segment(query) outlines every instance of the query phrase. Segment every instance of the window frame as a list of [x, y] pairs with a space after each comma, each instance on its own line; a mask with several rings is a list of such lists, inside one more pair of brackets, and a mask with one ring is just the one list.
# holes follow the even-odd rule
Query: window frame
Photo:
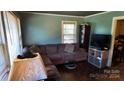
[[[71, 23], [69, 24], [74, 24], [75, 28], [74, 29], [74, 34], [72, 35], [75, 35], [75, 39], [74, 43], [77, 43], [77, 21], [62, 21], [61, 28], [62, 28], [61, 31], [61, 42], [64, 43], [64, 23], [68, 24]], [[69, 35], [69, 34], [68, 33], [68, 35]], [[71, 35], [71, 34], [70, 33], [70, 35]]]

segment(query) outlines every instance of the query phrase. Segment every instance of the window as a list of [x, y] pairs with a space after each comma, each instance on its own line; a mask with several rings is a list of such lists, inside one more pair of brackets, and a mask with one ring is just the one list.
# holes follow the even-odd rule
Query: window
[[76, 43], [76, 25], [77, 25], [76, 21], [62, 21], [62, 43]]

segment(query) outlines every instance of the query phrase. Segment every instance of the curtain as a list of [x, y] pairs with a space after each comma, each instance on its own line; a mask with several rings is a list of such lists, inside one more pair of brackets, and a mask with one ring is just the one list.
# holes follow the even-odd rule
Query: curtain
[[20, 21], [18, 17], [13, 13], [9, 12], [0, 12], [0, 80], [8, 80], [8, 76], [10, 68], [13, 63], [13, 61], [17, 56], [17, 55], [21, 54], [22, 50], [22, 41], [21, 34], [20, 25]]
[[5, 37], [5, 33], [3, 27], [2, 17], [2, 13], [0, 11], [0, 80], [7, 80], [8, 76], [10, 63], [9, 62], [9, 57], [7, 51], [7, 45]]
[[19, 18], [13, 13], [9, 12], [4, 12], [4, 20], [6, 33], [8, 48], [10, 60], [11, 66], [13, 63], [13, 61], [17, 56], [18, 55], [22, 53], [22, 41], [21, 37], [20, 24]]

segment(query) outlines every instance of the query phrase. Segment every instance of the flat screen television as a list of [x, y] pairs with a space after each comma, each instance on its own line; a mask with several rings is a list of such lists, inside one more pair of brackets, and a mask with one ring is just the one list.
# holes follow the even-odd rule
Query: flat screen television
[[93, 47], [97, 48], [101, 50], [108, 49], [110, 49], [111, 39], [111, 35], [95, 34], [94, 33], [91, 37], [91, 41], [90, 46]]

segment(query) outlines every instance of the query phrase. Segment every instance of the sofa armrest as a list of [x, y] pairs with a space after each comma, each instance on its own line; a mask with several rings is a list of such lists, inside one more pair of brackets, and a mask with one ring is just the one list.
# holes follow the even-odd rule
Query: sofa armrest
[[86, 50], [83, 48], [79, 48], [77, 52], [76, 50], [75, 58], [75, 62], [76, 60], [77, 62], [87, 60], [87, 54], [88, 54]]

